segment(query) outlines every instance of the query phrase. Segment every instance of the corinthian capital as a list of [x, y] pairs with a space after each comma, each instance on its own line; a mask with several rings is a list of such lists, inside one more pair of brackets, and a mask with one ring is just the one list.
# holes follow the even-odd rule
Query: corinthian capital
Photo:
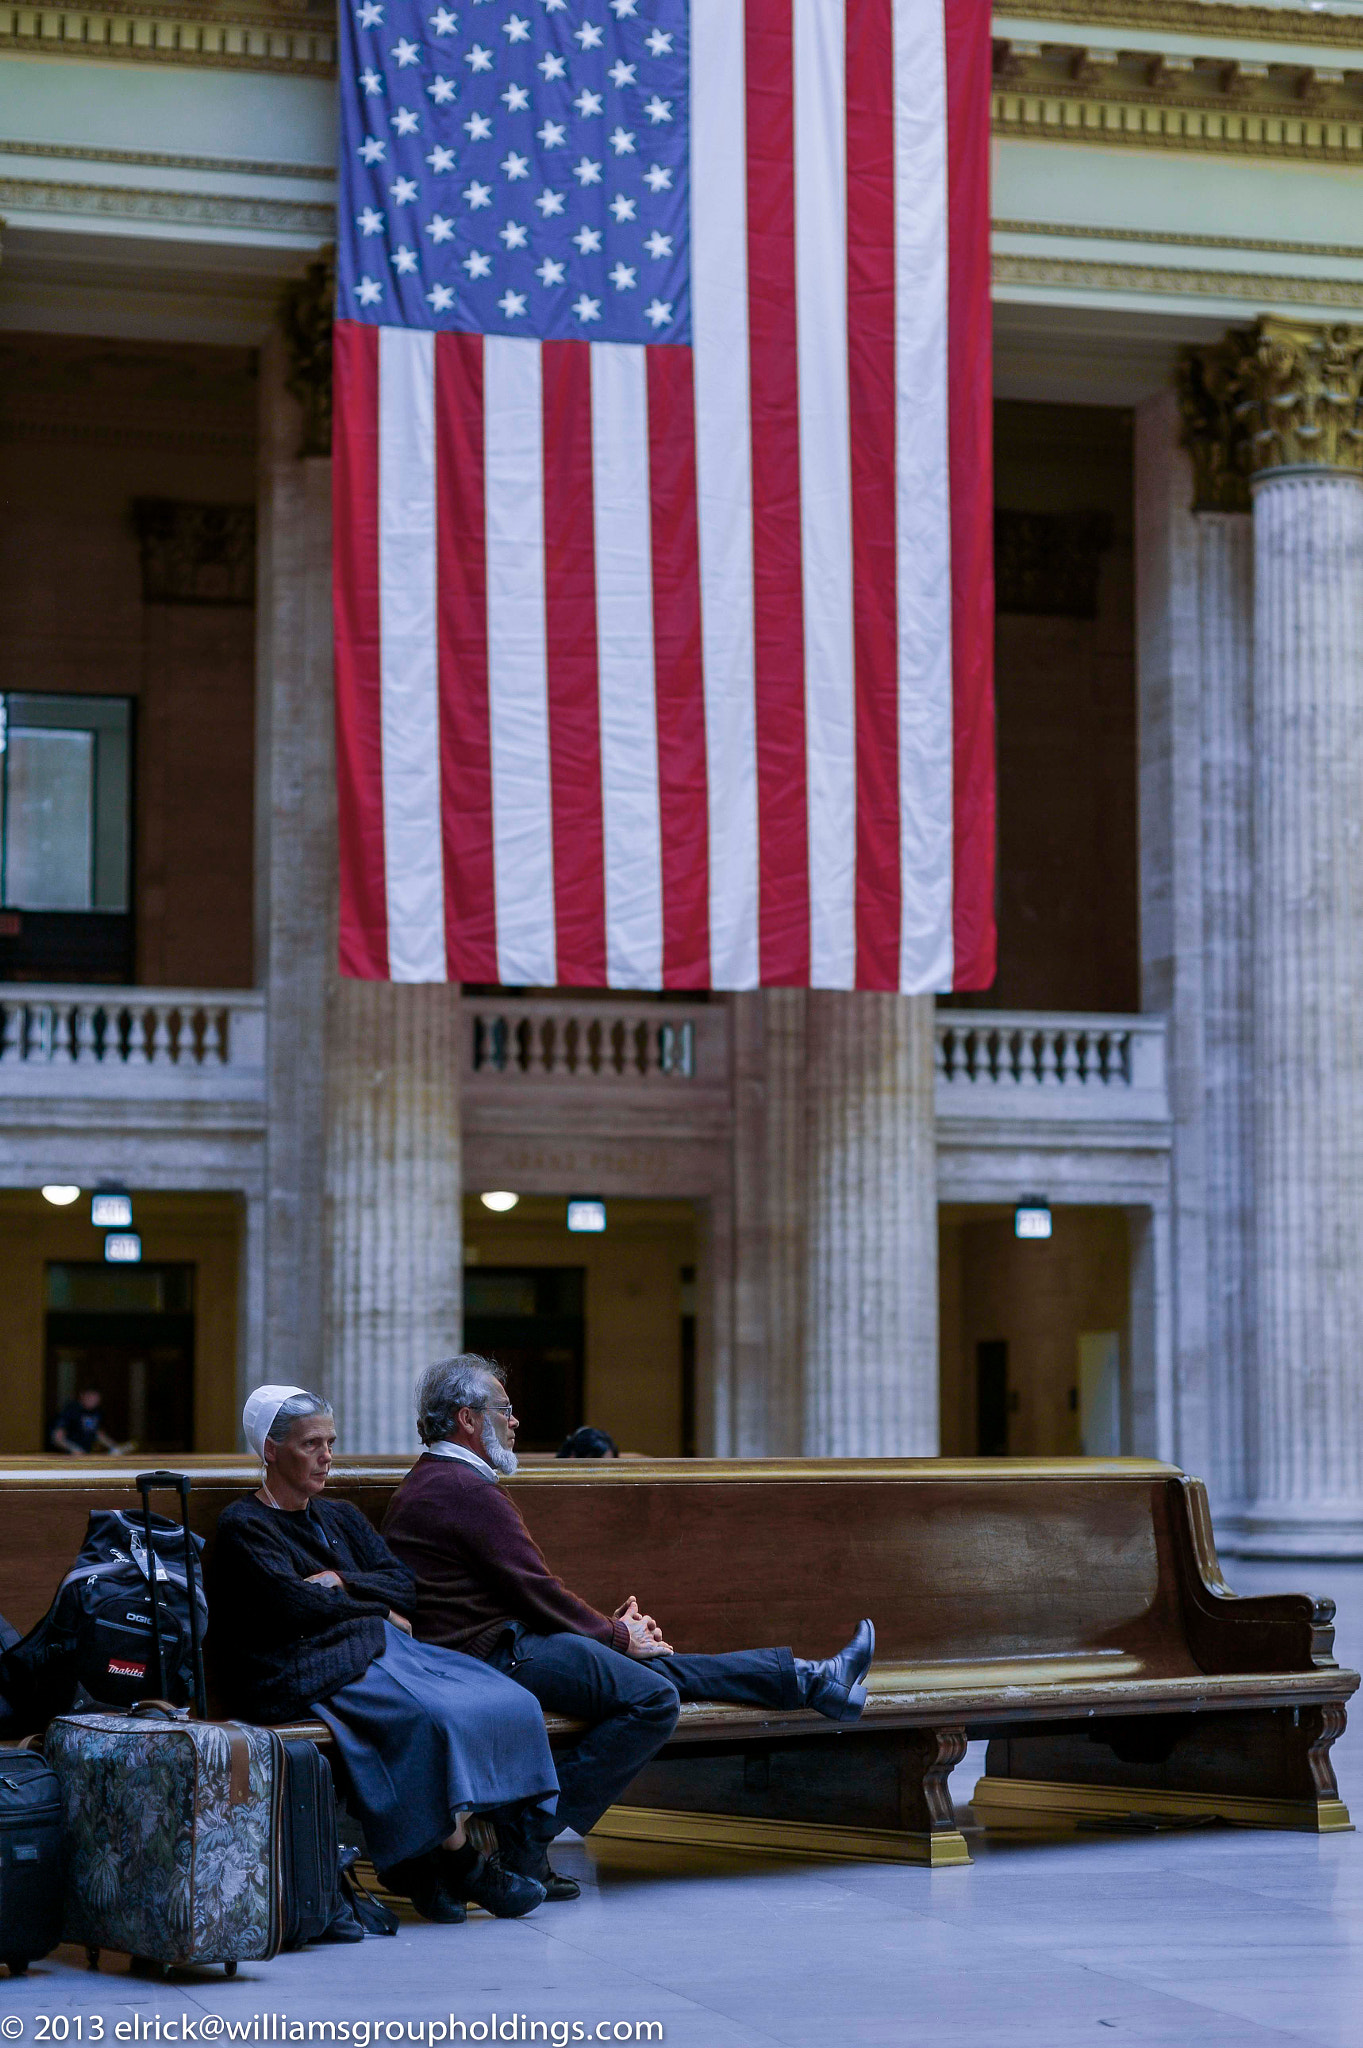
[[1285, 468], [1311, 468], [1363, 476], [1363, 325], [1307, 323], [1262, 315], [1252, 328], [1234, 331], [1212, 347], [1186, 351], [1180, 366], [1180, 399], [1185, 425], [1185, 441], [1194, 459], [1197, 509], [1242, 509], [1250, 477]]

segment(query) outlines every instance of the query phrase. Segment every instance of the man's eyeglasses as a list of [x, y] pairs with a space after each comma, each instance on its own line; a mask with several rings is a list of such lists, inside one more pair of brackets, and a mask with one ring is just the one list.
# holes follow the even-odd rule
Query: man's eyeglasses
[[511, 1417], [514, 1411], [512, 1406], [509, 1402], [499, 1403], [489, 1403], [484, 1404], [488, 1410], [507, 1418]]

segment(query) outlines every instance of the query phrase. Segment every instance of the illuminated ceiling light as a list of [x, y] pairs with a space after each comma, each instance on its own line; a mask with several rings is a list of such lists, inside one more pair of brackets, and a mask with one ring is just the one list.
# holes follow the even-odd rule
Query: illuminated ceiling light
[[79, 1187], [65, 1184], [47, 1184], [42, 1187], [41, 1194], [48, 1203], [60, 1207], [67, 1207], [79, 1198], [81, 1191]]
[[1046, 1197], [1042, 1195], [1030, 1195], [1022, 1197], [1015, 1209], [1014, 1222], [1015, 1238], [1029, 1240], [1046, 1240], [1051, 1238], [1053, 1227], [1052, 1212]]
[[520, 1198], [516, 1193], [505, 1191], [490, 1191], [482, 1194], [479, 1199], [487, 1209], [499, 1214], [509, 1212], [517, 1206]]
[[567, 1205], [567, 1230], [576, 1233], [600, 1233], [605, 1231], [607, 1226], [606, 1205], [601, 1199], [570, 1199]]

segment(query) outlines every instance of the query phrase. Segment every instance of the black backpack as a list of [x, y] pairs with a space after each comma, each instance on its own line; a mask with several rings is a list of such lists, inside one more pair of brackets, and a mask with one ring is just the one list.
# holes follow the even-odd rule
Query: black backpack
[[[82, 1705], [121, 1710], [150, 1695], [162, 1696], [154, 1638], [145, 1518], [122, 1510], [92, 1510], [82, 1548], [46, 1616], [24, 1638], [0, 1655], [0, 1691], [13, 1713], [31, 1728]], [[194, 1667], [183, 1533], [179, 1525], [161, 1516], [150, 1516], [150, 1555], [156, 1578], [165, 1698], [179, 1706], [194, 1698]], [[194, 1594], [201, 1637], [207, 1625], [207, 1608], [197, 1572]], [[191, 1537], [198, 1557], [203, 1539]]]

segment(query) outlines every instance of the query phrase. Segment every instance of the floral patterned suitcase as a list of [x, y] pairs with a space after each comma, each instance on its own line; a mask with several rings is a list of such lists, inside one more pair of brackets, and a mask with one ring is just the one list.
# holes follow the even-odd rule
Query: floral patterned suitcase
[[277, 1954], [283, 1936], [282, 1855], [284, 1748], [274, 1732], [241, 1724], [156, 1717], [149, 1703], [128, 1715], [100, 1714], [59, 1717], [49, 1727], [44, 1751], [60, 1783], [67, 1844], [64, 1940], [85, 1945], [93, 1968], [105, 1947], [160, 1965], [223, 1963], [231, 1976], [240, 1960], [265, 1960]]

